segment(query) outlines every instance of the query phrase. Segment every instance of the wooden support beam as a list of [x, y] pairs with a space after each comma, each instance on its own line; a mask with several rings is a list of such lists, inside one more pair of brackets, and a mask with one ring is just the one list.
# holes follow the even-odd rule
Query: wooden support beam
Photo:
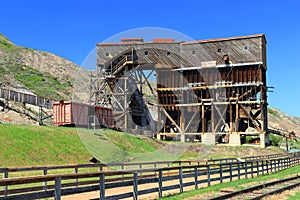
[[257, 128], [260, 133], [262, 133], [263, 132], [261, 128], [260, 128], [258, 123], [257, 125], [257, 121], [254, 119], [253, 118], [251, 115], [243, 105], [240, 105], [241, 108], [244, 112], [249, 118], [252, 122], [255, 127]]
[[226, 114], [227, 108], [226, 106], [224, 109], [222, 114], [220, 110], [215, 104], [214, 106], [220, 117], [220, 119], [218, 121], [217, 125], [215, 127], [215, 133], [216, 131], [219, 126], [221, 122], [223, 122], [225, 126], [229, 129], [229, 128], [223, 116]]
[[185, 131], [186, 132], [191, 124], [198, 113], [199, 109], [197, 109], [194, 113], [190, 120], [189, 121], [189, 122], [185, 128], [184, 132]]
[[163, 107], [162, 106], [162, 110], [163, 112], [169, 120], [173, 123], [180, 133], [182, 133], [182, 131], [175, 121], [173, 119]]

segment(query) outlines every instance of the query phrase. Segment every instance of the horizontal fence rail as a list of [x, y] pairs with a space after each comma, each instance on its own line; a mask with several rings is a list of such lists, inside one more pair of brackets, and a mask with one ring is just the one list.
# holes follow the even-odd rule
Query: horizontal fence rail
[[[183, 192], [186, 187], [192, 187], [196, 189], [202, 185], [209, 186], [212, 184], [235, 180], [243, 178], [252, 178], [260, 175], [267, 174], [292, 167], [300, 164], [300, 159], [299, 154], [289, 154], [288, 157], [273, 156], [257, 159], [257, 157], [240, 161], [209, 163], [199, 164], [195, 162], [185, 165], [167, 166], [163, 168], [141, 168], [122, 170], [101, 171], [95, 172], [80, 172], [68, 174], [55, 174], [24, 177], [6, 178], [0, 179], [0, 188], [4, 188], [0, 192], [0, 199], [25, 199], [48, 198], [54, 197], [59, 200], [63, 195], [69, 195], [87, 192], [100, 191], [99, 199], [119, 199], [131, 197], [137, 200], [139, 196], [152, 193], [157, 195], [158, 197], [162, 197], [164, 192], [176, 190], [177, 194]], [[123, 188], [125, 192], [111, 194], [108, 191], [115, 188]], [[98, 164], [99, 170], [102, 165]], [[88, 167], [89, 165], [83, 166]]]
[[262, 160], [264, 159], [279, 158], [288, 157], [293, 154], [287, 153], [280, 154], [276, 154], [257, 156], [252, 156], [240, 158], [233, 158], [211, 159], [192, 160], [170, 161], [164, 161], [142, 162], [137, 162], [117, 163], [95, 164], [81, 164], [67, 165], [45, 166], [24, 167], [10, 168], [0, 168], [0, 173], [3, 173], [3, 178], [7, 178], [11, 177], [10, 174], [12, 174], [12, 177], [19, 177], [17, 173], [24, 174], [24, 172], [29, 172], [40, 171], [39, 173], [42, 175], [46, 175], [51, 174], [51, 171], [66, 171], [70, 170], [69, 173], [72, 171], [77, 173], [81, 170], [87, 169], [88, 170], [94, 169], [98, 171], [109, 170], [121, 170], [132, 169], [155, 168], [160, 168], [170, 166], [180, 166], [200, 164], [213, 164], [228, 163], [240, 161]]

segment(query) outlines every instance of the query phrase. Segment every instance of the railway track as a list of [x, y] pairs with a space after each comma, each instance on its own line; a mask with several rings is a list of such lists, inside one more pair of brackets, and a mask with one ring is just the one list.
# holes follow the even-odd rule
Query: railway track
[[209, 200], [214, 200], [233, 199], [231, 200], [243, 199], [256, 200], [264, 198], [264, 197], [280, 193], [284, 191], [292, 189], [296, 187], [300, 186], [300, 176], [298, 175], [292, 177], [265, 183], [248, 188], [237, 191], [235, 191], [221, 190], [221, 194], [217, 197], [209, 198]]

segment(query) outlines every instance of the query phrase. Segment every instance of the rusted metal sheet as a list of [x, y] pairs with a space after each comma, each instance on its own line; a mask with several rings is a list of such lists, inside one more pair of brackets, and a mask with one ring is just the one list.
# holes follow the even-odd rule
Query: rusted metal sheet
[[[111, 109], [98, 106], [93, 106], [85, 104], [77, 103], [69, 101], [56, 101], [54, 102], [53, 103], [53, 125], [58, 126], [71, 126], [88, 127], [90, 123], [96, 123], [96, 124], [92, 126], [101, 127], [103, 126], [112, 128], [113, 126], [113, 122], [112, 111]], [[89, 119], [90, 116], [94, 117], [95, 115], [95, 121], [90, 122]]]

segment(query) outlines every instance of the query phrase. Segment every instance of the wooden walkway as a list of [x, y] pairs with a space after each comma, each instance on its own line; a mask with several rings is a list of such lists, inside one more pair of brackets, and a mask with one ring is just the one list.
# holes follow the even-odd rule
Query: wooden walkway
[[41, 97], [35, 95], [17, 91], [0, 88], [0, 98], [11, 101], [20, 102], [20, 103], [33, 105], [49, 109], [52, 109], [52, 102], [53, 100], [47, 98]]

